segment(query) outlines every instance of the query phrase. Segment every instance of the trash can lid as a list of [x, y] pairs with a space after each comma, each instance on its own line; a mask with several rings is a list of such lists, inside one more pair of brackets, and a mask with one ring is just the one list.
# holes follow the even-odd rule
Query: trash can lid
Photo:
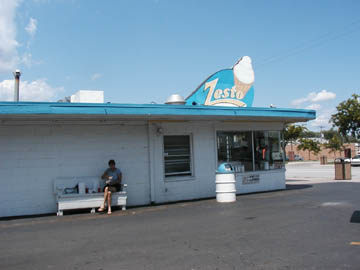
[[344, 161], [344, 159], [342, 158], [336, 158], [334, 162], [337, 163], [343, 163]]
[[233, 172], [233, 168], [231, 164], [227, 163], [221, 163], [218, 167], [216, 172], [219, 173], [231, 173]]

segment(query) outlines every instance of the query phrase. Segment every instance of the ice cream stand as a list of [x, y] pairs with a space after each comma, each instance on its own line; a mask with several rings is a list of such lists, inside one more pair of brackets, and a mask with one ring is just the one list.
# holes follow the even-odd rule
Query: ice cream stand
[[252, 107], [254, 96], [254, 71], [249, 57], [243, 57], [231, 68], [218, 71], [207, 78], [186, 99], [176, 96], [171, 96], [166, 104], [70, 103], [46, 102], [0, 102], [0, 169], [1, 173], [0, 206], [0, 217], [52, 213], [58, 212], [57, 197], [65, 195], [54, 190], [61, 179], [83, 179], [90, 189], [94, 189], [89, 179], [98, 179], [103, 172], [109, 159], [115, 159], [123, 174], [123, 183], [127, 185], [126, 206], [134, 206], [215, 197], [215, 174], [220, 163], [225, 162], [232, 163], [236, 169], [236, 189], [238, 194], [282, 189], [286, 188], [284, 160], [281, 144], [281, 132], [286, 123], [306, 121], [315, 119], [315, 111], [283, 108], [269, 108]]

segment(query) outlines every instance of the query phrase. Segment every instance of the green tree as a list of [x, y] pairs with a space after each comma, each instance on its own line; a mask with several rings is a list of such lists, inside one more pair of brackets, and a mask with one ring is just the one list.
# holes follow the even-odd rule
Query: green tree
[[336, 107], [337, 113], [333, 114], [331, 118], [331, 122], [333, 123], [333, 126], [336, 126], [341, 134], [345, 137], [349, 134], [353, 137], [359, 140], [360, 138], [360, 96], [356, 94], [353, 94], [352, 97], [347, 100], [342, 102]]
[[307, 151], [305, 150], [309, 151], [309, 161], [310, 159], [310, 155], [312, 151], [316, 156], [320, 151], [321, 149], [319, 143], [313, 140], [305, 138], [301, 138], [299, 141], [299, 145], [297, 147], [298, 150], [302, 150]]
[[316, 132], [305, 129], [300, 135], [301, 138], [320, 138], [321, 136], [320, 132]]
[[338, 131], [335, 130], [331, 128], [332, 129], [326, 130], [325, 130], [322, 132], [324, 136], [324, 139], [329, 141], [330, 140], [334, 137], [334, 136], [339, 137], [341, 136]]
[[328, 138], [328, 142], [324, 144], [324, 147], [330, 150], [330, 152], [334, 153], [334, 158], [336, 158], [336, 152], [339, 151], [344, 150], [343, 144], [343, 140], [341, 136], [339, 134], [332, 136], [329, 140]]
[[291, 150], [293, 150], [292, 147], [293, 142], [294, 142], [301, 137], [301, 134], [306, 130], [307, 130], [306, 128], [302, 126], [298, 126], [290, 124], [291, 125], [287, 125], [283, 131], [284, 139], [284, 143], [283, 145], [284, 149], [283, 149], [285, 154], [285, 150], [288, 143], [291, 143]]

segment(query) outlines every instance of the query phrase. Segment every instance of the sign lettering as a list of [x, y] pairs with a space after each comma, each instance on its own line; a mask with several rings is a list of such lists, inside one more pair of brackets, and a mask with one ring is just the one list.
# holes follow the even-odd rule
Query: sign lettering
[[260, 175], [256, 174], [258, 175], [253, 175], [243, 176], [242, 180], [242, 184], [246, 185], [247, 184], [256, 184], [260, 182]]
[[235, 85], [230, 89], [229, 88], [223, 89], [216, 89], [216, 85], [217, 85], [219, 79], [218, 78], [206, 83], [205, 84], [204, 91], [207, 91], [209, 89], [204, 105], [215, 105], [221, 103], [228, 103], [236, 105], [236, 106], [245, 107], [247, 106], [244, 102], [239, 99], [243, 99], [243, 94], [239, 91], [236, 90]]

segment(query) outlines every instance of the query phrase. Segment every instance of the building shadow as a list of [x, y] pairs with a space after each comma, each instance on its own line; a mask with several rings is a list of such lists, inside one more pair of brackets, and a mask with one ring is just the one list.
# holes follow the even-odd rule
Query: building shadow
[[51, 213], [47, 214], [42, 214], [28, 215], [14, 216], [0, 217], [0, 221], [9, 221], [25, 219], [41, 218], [54, 216], [57, 214], [55, 213]]
[[354, 211], [351, 217], [350, 222], [353, 223], [360, 223], [360, 211], [358, 210], [356, 211]]
[[305, 184], [286, 184], [286, 190], [294, 190], [305, 189], [313, 187], [313, 185]]

